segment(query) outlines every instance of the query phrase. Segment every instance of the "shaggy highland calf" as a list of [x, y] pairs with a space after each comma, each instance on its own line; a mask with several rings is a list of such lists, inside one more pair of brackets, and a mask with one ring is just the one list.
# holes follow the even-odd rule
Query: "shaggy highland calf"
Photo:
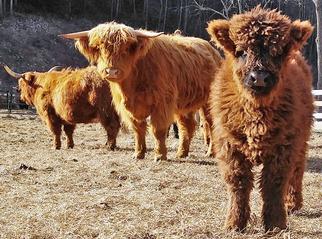
[[41, 73], [39, 72], [28, 72], [21, 74], [16, 73], [5, 66], [6, 71], [12, 76], [18, 79], [19, 88], [21, 100], [25, 102], [29, 105], [35, 106], [37, 112], [41, 118], [47, 125], [50, 130], [54, 135], [54, 146], [57, 150], [61, 148], [61, 135], [62, 125], [67, 137], [67, 147], [72, 149], [74, 145], [73, 138], [73, 133], [77, 123], [87, 123], [100, 122], [107, 132], [108, 139], [106, 144], [112, 151], [116, 145], [116, 139], [120, 126], [119, 118], [112, 104], [112, 99], [108, 83], [99, 76], [95, 67], [89, 67], [82, 69], [73, 70], [68, 68], [61, 71], [55, 71]]
[[169, 125], [176, 119], [179, 130], [179, 146], [176, 157], [186, 157], [189, 151], [189, 147], [195, 128], [194, 112], [203, 106], [208, 99], [210, 90], [210, 85], [221, 60], [219, 55], [207, 41], [198, 38], [186, 37], [179, 35], [169, 35], [141, 30], [136, 30], [123, 24], [111, 23], [101, 24], [89, 31], [62, 35], [67, 38], [77, 39], [76, 46], [89, 61], [96, 64], [102, 77], [109, 80], [114, 103], [123, 120], [131, 125], [135, 132], [136, 139], [135, 158], [139, 159], [144, 158], [146, 151], [145, 135], [146, 131], [146, 118], [150, 115], [152, 130], [156, 140], [155, 160], [166, 159], [167, 151], [165, 141]]
[[249, 197], [253, 186], [254, 179], [252, 167], [262, 163], [263, 167], [260, 178], [260, 189], [263, 199], [262, 218], [266, 230], [270, 230], [275, 227], [286, 228], [286, 221], [287, 211], [298, 210], [302, 205], [302, 180], [306, 161], [306, 157], [314, 107], [311, 91], [312, 77], [309, 66], [299, 51], [312, 33], [312, 25], [307, 21], [298, 21], [291, 22], [289, 18], [276, 11], [265, 10], [257, 7], [251, 11], [243, 14], [233, 16], [229, 21], [223, 20], [214, 20], [209, 23], [207, 30], [217, 44], [224, 49], [226, 57], [211, 89], [211, 111], [214, 127], [213, 132], [216, 157], [219, 159], [221, 171], [228, 187], [230, 202], [226, 223], [227, 229], [241, 230], [245, 228], [250, 215]]

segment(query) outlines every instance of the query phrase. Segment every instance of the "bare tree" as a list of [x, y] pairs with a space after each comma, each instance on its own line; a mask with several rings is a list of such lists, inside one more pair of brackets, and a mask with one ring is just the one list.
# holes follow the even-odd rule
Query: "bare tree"
[[189, 0], [185, 0], [185, 8], [184, 23], [184, 27], [183, 29], [186, 34], [187, 31], [188, 17], [189, 12], [188, 1]]
[[4, 1], [0, 0], [0, 18], [2, 18], [4, 14], [3, 9], [3, 2]]
[[322, 0], [313, 0], [315, 4], [316, 10], [316, 25], [317, 33], [316, 42], [317, 50], [318, 74], [317, 89], [322, 89], [322, 29], [321, 31], [322, 25]]
[[133, 8], [134, 17], [137, 17], [136, 2], [136, 0], [132, 0]]
[[145, 27], [147, 30], [148, 26], [148, 20], [149, 6], [149, 0], [145, 0], [144, 3], [144, 9], [145, 15], [144, 13], [145, 17]]
[[158, 28], [156, 29], [160, 30], [161, 26], [162, 17], [163, 5], [163, 0], [160, 0], [160, 8], [159, 15], [158, 24]]
[[219, 11], [213, 8], [207, 6], [204, 1], [193, 0], [193, 7], [195, 7], [195, 11], [196, 11], [200, 12], [197, 14], [199, 14], [203, 11], [209, 11], [213, 13], [211, 16], [216, 14], [222, 17], [223, 18], [228, 19], [229, 17], [229, 12], [233, 5], [234, 1], [233, 0], [229, 0], [223, 1], [225, 0], [220, 0], [222, 5], [222, 11]]
[[163, 21], [163, 25], [162, 30], [165, 31], [166, 19], [167, 19], [168, 5], [168, 0], [165, 0], [164, 15]]
[[179, 14], [179, 18], [178, 22], [177, 29], [180, 29], [182, 20], [182, 16], [183, 4], [183, 0], [180, 0], [180, 6], [178, 8]]
[[13, 15], [13, 9], [14, 1], [12, 0], [10, 0], [10, 15]]

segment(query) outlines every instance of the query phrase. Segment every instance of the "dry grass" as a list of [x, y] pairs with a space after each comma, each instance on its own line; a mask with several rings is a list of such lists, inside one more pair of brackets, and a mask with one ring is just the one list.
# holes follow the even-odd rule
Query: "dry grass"
[[[222, 229], [227, 205], [227, 197], [224, 184], [219, 175], [215, 160], [202, 156], [206, 149], [200, 136], [196, 136], [191, 147], [192, 151], [190, 157], [184, 160], [173, 159], [178, 141], [170, 136], [168, 141], [169, 151], [169, 162], [155, 163], [152, 159], [152, 139], [148, 137], [148, 146], [150, 150], [145, 160], [137, 161], [131, 159], [133, 144], [132, 134], [121, 134], [118, 140], [119, 149], [115, 152], [110, 152], [101, 145], [105, 142], [105, 132], [99, 125], [80, 125], [75, 131], [75, 148], [71, 150], [63, 149], [59, 151], [51, 149], [52, 137], [36, 115], [28, 114], [13, 114], [9, 116], [2, 112], [0, 116], [1, 153], [0, 172], [0, 238], [143, 238], [148, 239], [165, 238], [262, 238], [270, 235], [264, 235], [260, 220], [261, 199], [257, 189], [252, 192], [252, 217], [245, 233], [227, 233]], [[304, 181], [304, 209], [289, 217], [289, 229], [275, 234], [272, 238], [322, 238], [322, 206], [321, 202], [322, 162], [322, 134], [315, 134], [311, 137], [310, 158]]]

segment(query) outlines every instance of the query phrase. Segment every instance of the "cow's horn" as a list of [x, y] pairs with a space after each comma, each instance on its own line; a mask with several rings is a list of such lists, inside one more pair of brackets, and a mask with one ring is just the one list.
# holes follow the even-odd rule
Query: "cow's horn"
[[58, 35], [61, 37], [67, 38], [70, 39], [78, 39], [83, 37], [87, 37], [89, 32], [90, 31], [82, 31], [80, 32], [70, 33]]
[[13, 71], [6, 65], [4, 65], [4, 68], [8, 74], [15, 78], [20, 78], [24, 75], [22, 74], [20, 74]]
[[164, 32], [160, 32], [156, 33], [157, 32], [152, 32], [141, 30], [135, 30], [135, 33], [137, 37], [152, 38], [158, 37], [159, 36], [163, 34], [164, 34]]
[[62, 66], [55, 66], [51, 68], [48, 72], [56, 71], [61, 69], [64, 67]]

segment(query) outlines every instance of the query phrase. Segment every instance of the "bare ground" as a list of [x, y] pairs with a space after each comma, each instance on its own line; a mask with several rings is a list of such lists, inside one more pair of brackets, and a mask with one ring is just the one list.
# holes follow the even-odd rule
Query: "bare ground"
[[192, 144], [190, 157], [183, 160], [174, 159], [177, 140], [170, 136], [167, 143], [169, 150], [168, 161], [159, 163], [153, 162], [153, 141], [151, 137], [147, 139], [149, 151], [144, 160], [138, 161], [131, 159], [134, 144], [132, 134], [121, 133], [118, 139], [118, 150], [112, 153], [102, 146], [105, 142], [105, 133], [99, 124], [79, 125], [75, 133], [75, 149], [52, 150], [52, 137], [37, 116], [28, 112], [7, 115], [5, 111], [1, 111], [0, 119], [0, 238], [140, 238], [144, 239], [167, 238], [259, 238], [265, 237], [302, 239], [307, 238], [322, 238], [322, 134], [314, 133], [311, 138], [308, 164], [304, 179], [304, 208], [289, 217], [289, 226], [287, 230], [270, 235], [264, 234], [260, 218], [261, 198], [256, 186], [251, 197], [252, 217], [245, 233], [229, 233], [223, 230], [226, 206], [228, 202], [224, 183], [219, 174], [215, 159], [205, 157], [203, 153], [206, 149], [200, 135], [196, 135]]

